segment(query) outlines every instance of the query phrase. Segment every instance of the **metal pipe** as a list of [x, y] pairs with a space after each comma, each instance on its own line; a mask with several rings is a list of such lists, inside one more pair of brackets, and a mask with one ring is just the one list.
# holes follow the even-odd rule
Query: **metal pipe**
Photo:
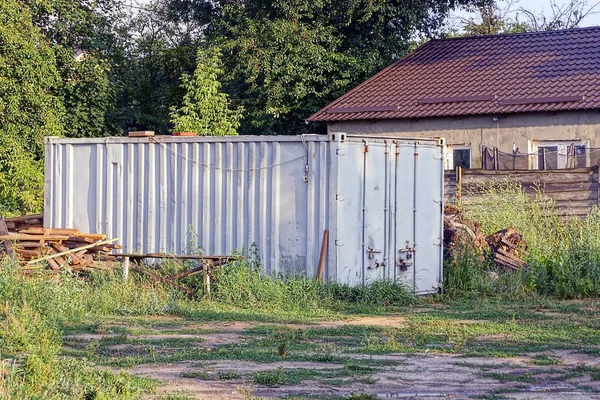
[[363, 141], [364, 146], [363, 157], [363, 167], [362, 202], [362, 252], [361, 273], [361, 277], [362, 285], [365, 285], [365, 276], [366, 260], [365, 260], [367, 248], [366, 238], [367, 234], [366, 229], [366, 214], [367, 210], [366, 207], [367, 169], [367, 154], [368, 152], [367, 147], [368, 145], [366, 141]]
[[416, 238], [417, 233], [416, 231], [417, 223], [416, 219], [417, 215], [417, 182], [418, 176], [417, 172], [418, 166], [418, 142], [414, 142], [414, 159], [413, 182], [413, 238], [412, 243], [414, 251], [413, 256], [413, 261], [412, 265], [413, 271], [413, 290], [416, 290], [416, 259], [417, 247]]
[[394, 274], [394, 282], [396, 282], [397, 278], [396, 257], [398, 256], [397, 235], [398, 227], [397, 227], [398, 193], [398, 179], [399, 163], [400, 145], [396, 141], [395, 162], [394, 185], [394, 211], [393, 224], [394, 228], [393, 235], [393, 251], [394, 263], [393, 268]]
[[[440, 293], [443, 293], [443, 262], [444, 240], [444, 229], [443, 225], [444, 217], [444, 204], [445, 200], [444, 195], [444, 166], [443, 155], [440, 164], [440, 173], [441, 177], [440, 188], [440, 213], [439, 236], [440, 240], [438, 257], [438, 262], [439, 266], [438, 271], [438, 289]], [[461, 179], [461, 185], [462, 183], [462, 177]]]
[[384, 238], [383, 245], [384, 243], [383, 254], [383, 277], [387, 278], [386, 274], [387, 272], [389, 253], [388, 255], [389, 246], [388, 242], [389, 236], [389, 232], [388, 232], [390, 224], [389, 221], [389, 196], [390, 190], [389, 186], [392, 182], [389, 182], [389, 142], [385, 140], [385, 148], [384, 157], [385, 161], [384, 182]]

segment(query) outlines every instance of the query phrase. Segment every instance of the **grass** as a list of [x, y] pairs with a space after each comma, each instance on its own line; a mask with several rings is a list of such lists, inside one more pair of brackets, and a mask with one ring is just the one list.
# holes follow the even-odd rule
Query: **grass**
[[[493, 357], [526, 357], [531, 368], [560, 367], [563, 380], [587, 376], [593, 381], [600, 381], [600, 369], [595, 365], [563, 366], [553, 350], [564, 350], [596, 356], [600, 355], [600, 323], [597, 319], [600, 307], [600, 245], [600, 212], [595, 211], [585, 220], [564, 221], [551, 202], [539, 195], [534, 201], [509, 182], [480, 188], [487, 202], [464, 204], [464, 210], [488, 233], [511, 225], [522, 233], [529, 246], [529, 271], [515, 274], [498, 271], [486, 260], [482, 260], [467, 246], [460, 247], [445, 268], [445, 295], [417, 299], [403, 285], [382, 281], [355, 288], [332, 283], [318, 284], [315, 280], [302, 277], [265, 276], [254, 262], [237, 262], [218, 270], [212, 295], [193, 301], [172, 289], [135, 276], [125, 283], [118, 275], [95, 274], [85, 281], [69, 275], [62, 276], [60, 285], [37, 278], [23, 278], [9, 261], [0, 266], [0, 354], [4, 360], [0, 377], [0, 398], [9, 400], [25, 398], [70, 399], [138, 399], [152, 392], [159, 382], [110, 371], [99, 366], [126, 367], [151, 363], [198, 362], [205, 363], [247, 361], [266, 365], [262, 372], [241, 372], [233, 368], [211, 372], [206, 366], [182, 373], [182, 378], [197, 379], [241, 380], [264, 386], [292, 385], [305, 381], [319, 381], [331, 386], [372, 385], [378, 382], [378, 370], [404, 366], [400, 359], [378, 358], [374, 355], [401, 353], [405, 355], [442, 354]], [[204, 347], [201, 337], [153, 337], [156, 333], [201, 336], [215, 331], [207, 321], [252, 321], [238, 342]], [[402, 315], [393, 326], [316, 325], [321, 320], [334, 321], [364, 315], [391, 315]], [[531, 370], [519, 373], [479, 366], [481, 376], [504, 382], [532, 383], [537, 379]], [[293, 373], [280, 362], [292, 364], [299, 362], [317, 364], [312, 368], [296, 368]], [[85, 341], [80, 334], [100, 334], [106, 336]], [[185, 283], [199, 291], [202, 286], [191, 279]], [[166, 265], [170, 273], [182, 266]], [[303, 323], [301, 327], [280, 324]], [[464, 362], [463, 367], [476, 368]]]
[[488, 182], [474, 186], [472, 195], [459, 206], [469, 218], [480, 223], [484, 233], [489, 234], [508, 227], [513, 227], [521, 233], [528, 247], [525, 259], [528, 263], [527, 272], [507, 273], [497, 270], [487, 258], [482, 261], [478, 253], [467, 243], [460, 245], [445, 267], [445, 291], [449, 297], [463, 297], [500, 296], [511, 299], [525, 298], [538, 295], [570, 299], [600, 296], [600, 211], [595, 207], [585, 219], [572, 218], [566, 219], [551, 200], [540, 191], [532, 194], [524, 191], [519, 184], [509, 180]]

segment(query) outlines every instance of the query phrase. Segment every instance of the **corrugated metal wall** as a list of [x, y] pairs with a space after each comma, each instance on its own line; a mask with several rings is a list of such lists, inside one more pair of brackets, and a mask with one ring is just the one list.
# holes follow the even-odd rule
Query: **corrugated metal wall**
[[352, 284], [365, 284], [383, 278], [405, 281], [419, 294], [437, 291], [441, 277], [441, 253], [443, 189], [443, 146], [435, 139], [408, 139], [356, 136], [332, 133], [329, 137], [312, 135], [300, 137], [182, 137], [75, 139], [46, 138], [45, 224], [49, 227], [72, 228], [119, 238], [125, 252], [190, 254], [202, 249], [206, 254], [225, 255], [255, 246], [264, 269], [271, 273], [316, 275], [323, 231], [329, 228], [330, 236], [325, 277]]
[[329, 176], [327, 170], [330, 159], [328, 137], [312, 136], [284, 137], [184, 138], [170, 137], [138, 138], [70, 139], [46, 138], [46, 155], [45, 225], [55, 227], [73, 227], [84, 231], [105, 233], [110, 237], [118, 237], [126, 252], [168, 252], [188, 254], [201, 249], [207, 254], [224, 255], [255, 244], [265, 269], [270, 272], [315, 274], [323, 231], [328, 227]]

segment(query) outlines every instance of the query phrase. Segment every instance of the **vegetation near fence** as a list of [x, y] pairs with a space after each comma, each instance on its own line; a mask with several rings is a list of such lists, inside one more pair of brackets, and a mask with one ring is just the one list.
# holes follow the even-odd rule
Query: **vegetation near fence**
[[[64, 274], [59, 285], [43, 278], [21, 276], [18, 269], [6, 260], [0, 267], [0, 352], [3, 372], [0, 376], [0, 398], [11, 400], [30, 398], [59, 399], [137, 399], [158, 385], [157, 381], [98, 368], [94, 363], [97, 353], [93, 348], [81, 350], [72, 358], [61, 342], [68, 332], [88, 332], [90, 322], [109, 317], [118, 318], [158, 316], [177, 316], [202, 321], [250, 319], [265, 322], [298, 322], [339, 319], [348, 314], [379, 314], [394, 311], [411, 312], [409, 306], [427, 307], [431, 302], [455, 303], [465, 301], [481, 304], [500, 304], [520, 301], [524, 304], [546, 304], [553, 298], [600, 297], [600, 211], [595, 207], [586, 218], [565, 219], [553, 200], [540, 192], [529, 193], [516, 181], [480, 183], [464, 193], [460, 208], [471, 220], [478, 221], [486, 234], [508, 227], [515, 227], [529, 245], [525, 258], [529, 268], [518, 272], [498, 270], [489, 258], [484, 259], [466, 244], [458, 249], [444, 267], [444, 295], [418, 299], [399, 283], [376, 281], [367, 286], [351, 287], [333, 283], [319, 284], [312, 278], [271, 276], [263, 274], [255, 261], [237, 261], [217, 270], [210, 297], [203, 296], [201, 283], [190, 277], [182, 283], [198, 293], [197, 299], [191, 299], [184, 293], [134, 274], [130, 280], [124, 281], [119, 274], [95, 273], [85, 280]], [[419, 321], [399, 329], [398, 336], [379, 338], [362, 337], [360, 345], [371, 351], [417, 351], [435, 337], [452, 342], [447, 351], [454, 352], [465, 346], [472, 349], [480, 347], [469, 342], [472, 332], [444, 325], [424, 327], [421, 333]], [[171, 356], [159, 356], [144, 348], [144, 356], [125, 355], [111, 359], [111, 365], [131, 365], [142, 362], [157, 362], [195, 354], [189, 351]], [[160, 273], [168, 274], [184, 266], [165, 263]], [[297, 339], [290, 332], [284, 341], [268, 342], [275, 348]], [[279, 357], [270, 350], [260, 350], [272, 359]], [[231, 347], [239, 357], [245, 347]], [[505, 329], [517, 329], [514, 320]], [[255, 376], [254, 383], [259, 385], [264, 381]], [[430, 329], [442, 329], [435, 335], [431, 335]]]
[[593, 206], [589, 214], [583, 218], [564, 218], [563, 210], [556, 206], [557, 202], [539, 190], [532, 194], [517, 181], [492, 182], [475, 184], [463, 195], [460, 207], [474, 221], [480, 222], [485, 235], [512, 226], [521, 233], [529, 248], [524, 260], [528, 263], [528, 270], [510, 274], [497, 271], [490, 259], [480, 260], [478, 254], [465, 245], [445, 267], [446, 291], [449, 295], [496, 295], [501, 292], [510, 299], [534, 295], [550, 295], [562, 298], [600, 297], [600, 212], [597, 206]]
[[557, 209], [566, 214], [576, 216], [586, 216], [594, 207], [599, 205], [599, 183], [598, 166], [593, 167], [555, 170], [499, 170], [459, 169], [452, 171], [446, 171], [445, 176], [445, 193], [446, 201], [467, 201], [473, 197], [477, 197], [483, 194], [477, 190], [484, 183], [492, 181], [508, 181], [520, 184], [525, 192], [535, 196], [540, 191], [553, 200]]
[[264, 321], [304, 321], [311, 318], [336, 318], [342, 310], [382, 310], [387, 306], [401, 306], [414, 302], [415, 298], [403, 285], [380, 281], [366, 287], [353, 288], [336, 284], [318, 285], [315, 279], [270, 277], [260, 273], [259, 269], [244, 262], [236, 262], [220, 270], [216, 278], [217, 284], [210, 299], [192, 300], [174, 289], [146, 281], [141, 277], [124, 281], [120, 275], [97, 273], [88, 282], [65, 274], [60, 285], [42, 278], [25, 278], [7, 261], [0, 266], [0, 357], [0, 368], [0, 398], [10, 400], [38, 398], [45, 399], [136, 399], [156, 386], [157, 381], [96, 369], [93, 363], [60, 357], [61, 334], [70, 327], [84, 325], [86, 321], [108, 316], [134, 316], [173, 315], [202, 320], [255, 318]]

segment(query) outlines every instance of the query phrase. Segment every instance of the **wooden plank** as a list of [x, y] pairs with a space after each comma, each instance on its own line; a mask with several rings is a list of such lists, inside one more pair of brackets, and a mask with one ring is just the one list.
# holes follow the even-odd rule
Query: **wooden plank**
[[[14, 260], [14, 255], [12, 242], [9, 240], [4, 240], [3, 244], [6, 250], [7, 255], [12, 259]], [[0, 235], [2, 235], [7, 236], [9, 233], [4, 218], [0, 217]]]
[[27, 241], [36, 240], [53, 241], [57, 241], [64, 240], [68, 239], [68, 236], [50, 235], [35, 235], [17, 234], [13, 234], [9, 233], [9, 235], [0, 235], [0, 240], [7, 240], [16, 241], [14, 240], [22, 241], [20, 240]]
[[[74, 254], [69, 254], [68, 257], [72, 264], [80, 264], [84, 261], [82, 257], [77, 255], [77, 253], [72, 253]], [[59, 252], [67, 252], [71, 249], [59, 243], [54, 242], [50, 244], [53, 248]]]
[[48, 259], [47, 262], [52, 270], [56, 271], [60, 271], [60, 265], [53, 259]]
[[164, 259], [201, 260], [228, 260], [230, 261], [243, 259], [243, 256], [210, 256], [188, 255], [181, 255], [161, 253], [135, 254], [137, 253], [116, 253], [111, 256], [118, 257], [129, 257], [133, 259], [154, 258]]
[[81, 236], [69, 236], [66, 240], [73, 243], [80, 243], [78, 244], [85, 243], [94, 243], [98, 240], [95, 239]]
[[78, 251], [106, 243], [110, 243], [119, 240], [118, 238], [113, 238], [115, 239], [111, 239], [104, 241], [99, 242], [92, 244], [87, 245], [72, 249], [68, 251], [62, 252], [55, 254], [49, 255], [44, 257], [29, 261], [27, 264], [32, 264], [38, 262], [44, 261], [52, 258], [56, 258], [56, 257], [78, 252]]
[[554, 174], [552, 175], [564, 174], [569, 175], [575, 173], [585, 173], [590, 174], [597, 173], [598, 169], [598, 166], [589, 167], [566, 169], [542, 170], [533, 170], [529, 169], [519, 170], [498, 170], [476, 169], [470, 169], [462, 171], [470, 176], [481, 175], [489, 176], [502, 175], [526, 175], [537, 174], [541, 175], [546, 174]]
[[6, 223], [7, 222], [25, 222], [33, 220], [37, 220], [42, 221], [43, 219], [43, 214], [34, 214], [32, 215], [27, 215], [15, 217], [7, 218], [5, 218]]
[[105, 240], [107, 239], [107, 235], [105, 234], [101, 234], [83, 233], [78, 233], [80, 234], [72, 235], [79, 238], [83, 238], [90, 239], [95, 241], [98, 240]]
[[317, 274], [317, 282], [321, 282], [323, 278], [324, 271], [326, 259], [327, 251], [329, 244], [329, 230], [325, 228], [323, 236], [322, 245], [319, 260]]
[[185, 277], [191, 276], [201, 272], [205, 269], [206, 265], [203, 265], [183, 272], [178, 273], [167, 278], [166, 278], [168, 281], [181, 279]]
[[128, 134], [129, 137], [149, 137], [154, 136], [155, 132], [153, 131], [130, 131]]
[[32, 241], [33, 242], [23, 241], [16, 241], [11, 243], [14, 245], [12, 246], [16, 249], [23, 248], [39, 248], [45, 246], [45, 244], [43, 243]]

